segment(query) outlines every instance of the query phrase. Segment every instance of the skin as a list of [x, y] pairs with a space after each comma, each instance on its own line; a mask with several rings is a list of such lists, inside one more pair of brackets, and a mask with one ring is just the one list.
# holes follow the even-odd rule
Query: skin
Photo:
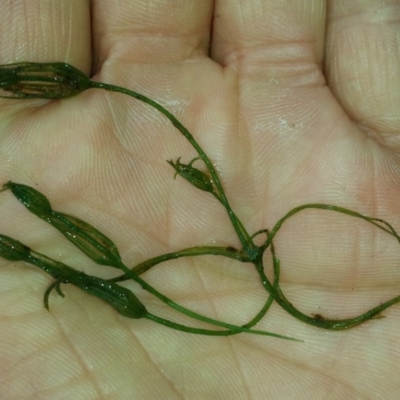
[[[400, 6], [397, 1], [250, 0], [199, 1], [99, 0], [17, 1], [1, 3], [0, 64], [23, 61], [67, 61], [98, 80], [131, 88], [160, 102], [186, 125], [216, 165], [233, 208], [250, 232], [270, 227], [292, 207], [311, 202], [335, 204], [390, 221], [396, 230], [400, 228], [399, 85]], [[395, 398], [399, 391], [398, 371], [400, 314], [398, 305], [384, 312], [385, 317], [345, 332], [327, 332], [300, 323], [275, 305], [257, 327], [306, 340], [304, 344], [244, 334], [227, 338], [212, 338], [173, 331], [145, 320], [132, 320], [118, 315], [111, 307], [71, 286], [61, 286], [66, 298], [50, 295], [50, 313], [43, 308], [42, 296], [51, 279], [30, 265], [0, 261], [0, 398], [11, 399], [265, 399], [350, 399]], [[208, 193], [203, 194], [178, 177], [173, 181], [174, 170], [164, 161], [180, 157], [187, 164], [196, 154], [165, 118], [147, 106], [125, 96], [92, 90], [67, 100], [0, 101], [0, 182], [11, 180], [35, 187], [49, 198], [54, 208], [87, 220], [115, 241], [126, 264], [132, 266], [152, 256], [196, 245], [239, 245], [222, 207]], [[398, 245], [394, 239], [364, 222], [325, 211], [305, 211], [287, 222], [276, 238], [276, 250], [281, 262], [281, 286], [288, 298], [305, 312], [328, 317], [352, 317], [400, 293]], [[176, 301], [208, 316], [237, 324], [245, 323], [258, 311], [267, 296], [254, 270], [238, 262], [211, 256], [177, 260], [158, 266], [142, 277]], [[24, 210], [8, 191], [0, 195], [1, 232], [25, 243], [40, 252], [91, 274], [109, 278], [118, 273], [95, 265], [46, 224]], [[153, 313], [189, 325], [193, 322], [171, 311], [136, 285], [126, 283]]]

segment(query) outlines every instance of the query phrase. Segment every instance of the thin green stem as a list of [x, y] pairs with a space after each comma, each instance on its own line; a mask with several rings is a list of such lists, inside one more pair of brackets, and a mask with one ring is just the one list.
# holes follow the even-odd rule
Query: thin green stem
[[[127, 276], [142, 286], [142, 288], [155, 296], [167, 305], [184, 314], [194, 319], [205, 322], [228, 329], [229, 331], [210, 331], [215, 336], [215, 332], [219, 332], [218, 335], [224, 336], [233, 335], [242, 332], [246, 332], [250, 333], [249, 329], [258, 323], [266, 314], [273, 302], [274, 298], [272, 294], [269, 295], [267, 300], [262, 308], [253, 319], [241, 327], [244, 331], [233, 328], [234, 326], [196, 313], [176, 303], [155, 289], [136, 274], [134, 267], [133, 271], [121, 263], [120, 269], [125, 271], [124, 280], [126, 275]], [[180, 257], [192, 255], [204, 255], [204, 252], [200, 253], [198, 248], [189, 248], [180, 252], [172, 253], [157, 257], [148, 261], [152, 261], [151, 266], [157, 265], [154, 263], [159, 263], [165, 261], [164, 256], [171, 256], [171, 259], [177, 258], [177, 253]], [[275, 249], [272, 242], [270, 247], [274, 269], [274, 282], [273, 287], [278, 287], [280, 273], [279, 264], [275, 256]], [[227, 250], [227, 248], [218, 248], [210, 246], [208, 249], [214, 254], [223, 255], [233, 258], [231, 253], [236, 254], [231, 250]], [[269, 333], [268, 331], [267, 336], [273, 336], [283, 338], [288, 338], [285, 336]], [[202, 330], [189, 332], [193, 333], [200, 333], [207, 334]], [[268, 229], [262, 231], [268, 234]], [[171, 324], [167, 326], [173, 327]]]
[[400, 237], [391, 225], [385, 221], [381, 219], [369, 217], [359, 213], [342, 207], [326, 204], [315, 203], [313, 204], [307, 204], [294, 208], [288, 212], [285, 216], [278, 220], [272, 229], [266, 241], [260, 248], [263, 252], [268, 246], [277, 233], [283, 224], [287, 219], [303, 210], [308, 209], [319, 209], [337, 212], [340, 213], [362, 219], [368, 222], [389, 234], [393, 236], [400, 242]]
[[[203, 246], [205, 247], [199, 247], [189, 248], [176, 252], [165, 254], [148, 260], [131, 269], [131, 271], [138, 275], [142, 274], [154, 266], [165, 261], [182, 257], [205, 255], [218, 255], [239, 260], [243, 262], [251, 262], [249, 256], [241, 253], [235, 249], [223, 247]], [[251, 321], [243, 325], [244, 328], [250, 328], [257, 324], [266, 314], [273, 302], [274, 297], [270, 294], [266, 302], [263, 307]], [[277, 266], [274, 262], [274, 286], [279, 282], [279, 265]], [[125, 274], [124, 275], [108, 280], [112, 282], [118, 282], [133, 278]], [[161, 298], [159, 297], [160, 293], [151, 292], [171, 307], [170, 299], [165, 297]], [[224, 336], [239, 333], [234, 331], [230, 332], [222, 331], [221, 335]], [[275, 253], [273, 243], [271, 246], [271, 250], [273, 261], [275, 260]], [[263, 233], [268, 233], [268, 230], [262, 230]], [[146, 286], [145, 291], [150, 287]], [[151, 286], [149, 290], [154, 290]], [[140, 285], [142, 283], [137, 281]], [[186, 314], [186, 308], [184, 313]], [[173, 308], [178, 309], [174, 306]]]
[[177, 311], [186, 315], [194, 319], [214, 325], [230, 329], [225, 323], [216, 320], [196, 313], [178, 304], [166, 296], [161, 293], [150, 285], [131, 270], [121, 263], [120, 269], [124, 271], [127, 276], [131, 279], [138, 283], [142, 288], [152, 294], [166, 304]]
[[[273, 294], [270, 293], [268, 298], [262, 309], [259, 312], [250, 322], [242, 326], [249, 328], [253, 326], [259, 322], [266, 314], [271, 306], [273, 302], [274, 298]], [[280, 270], [280, 266], [279, 261], [276, 257], [273, 243], [272, 241], [270, 248], [272, 257], [273, 265], [274, 277], [273, 288], [279, 288]], [[263, 269], [262, 260], [259, 260], [255, 265], [257, 269]], [[264, 230], [261, 232], [269, 233], [268, 230]]]
[[[156, 265], [169, 260], [177, 259], [183, 257], [189, 257], [207, 255], [218, 255], [244, 262], [251, 262], [250, 256], [234, 248], [230, 247], [204, 246], [199, 247], [193, 247], [174, 252], [164, 254], [147, 260], [130, 269], [138, 275], [141, 275]], [[119, 282], [132, 279], [125, 274], [111, 279], [110, 282]]]
[[220, 325], [228, 329], [224, 331], [209, 330], [200, 328], [189, 327], [163, 318], [150, 313], [148, 313], [144, 318], [151, 320], [158, 323], [166, 326], [170, 328], [194, 334], [199, 334], [213, 336], [229, 336], [233, 334], [242, 333], [247, 333], [266, 336], [274, 337], [299, 342], [303, 342], [303, 340], [277, 334], [271, 332], [249, 329], [242, 327], [235, 326], [230, 324], [220, 323]]
[[393, 305], [400, 302], [400, 296], [395, 297], [385, 302], [354, 318], [342, 319], [336, 319], [332, 320], [323, 318], [321, 316], [315, 317], [311, 317], [298, 310], [284, 295], [280, 287], [281, 286], [275, 287], [270, 283], [263, 270], [259, 270], [259, 274], [263, 285], [268, 292], [273, 295], [274, 299], [284, 310], [297, 319], [301, 321], [316, 327], [329, 330], [343, 330], [352, 328], [376, 317], [383, 311]]
[[[262, 283], [265, 288], [274, 298], [279, 305], [292, 316], [308, 324], [321, 328], [331, 330], [341, 330], [348, 329], [363, 323], [377, 316], [383, 311], [394, 304], [400, 302], [400, 296], [391, 299], [354, 318], [332, 320], [323, 318], [320, 316], [314, 318], [307, 315], [298, 310], [285, 296], [280, 287], [279, 283], [272, 285], [265, 274], [262, 264], [258, 264], [256, 267]], [[274, 225], [264, 244], [259, 248], [264, 252], [267, 247], [272, 244], [273, 239], [286, 220], [300, 211], [307, 209], [320, 209], [338, 212], [351, 216], [362, 219], [368, 222], [396, 238], [400, 244], [400, 237], [391, 225], [383, 220], [369, 217], [364, 215], [342, 207], [325, 204], [316, 203], [303, 205], [295, 208], [290, 211]]]
[[249, 234], [237, 217], [233, 211], [227, 199], [217, 173], [213, 165], [206, 154], [186, 127], [172, 114], [166, 109], [158, 103], [143, 95], [128, 89], [113, 85], [99, 82], [91, 81], [91, 87], [124, 94], [130, 96], [143, 102], [158, 110], [160, 112], [181, 132], [194, 148], [206, 166], [209, 172], [220, 197], [219, 199], [225, 208], [237, 234], [245, 250], [251, 254], [255, 247]]
[[194, 319], [227, 329], [227, 331], [215, 331], [189, 327], [149, 314], [133, 294], [125, 288], [117, 285], [75, 270], [62, 263], [55, 261], [44, 255], [36, 252], [31, 252], [29, 256], [26, 260], [44, 270], [56, 279], [47, 289], [44, 296], [44, 305], [48, 309], [48, 300], [50, 293], [53, 289], [57, 290], [58, 294], [63, 295], [59, 286], [62, 283], [71, 283], [85, 291], [107, 302], [125, 316], [136, 318], [147, 318], [172, 328], [192, 333], [220, 336], [226, 336], [241, 333], [249, 333], [275, 337], [290, 340], [299, 341], [298, 339], [264, 331], [249, 329], [249, 324], [243, 327], [238, 326], [226, 323], [206, 317], [191, 311], [179, 305], [160, 293], [146, 282], [137, 276], [133, 272], [123, 265], [121, 265], [121, 269], [125, 269], [132, 279], [139, 283], [142, 287], [176, 310]]

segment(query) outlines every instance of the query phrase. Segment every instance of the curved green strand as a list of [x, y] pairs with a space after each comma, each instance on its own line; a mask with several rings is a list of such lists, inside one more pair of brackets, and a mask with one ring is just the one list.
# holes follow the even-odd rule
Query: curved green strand
[[[166, 261], [186, 257], [190, 257], [206, 255], [218, 255], [233, 259], [247, 263], [251, 262], [250, 257], [245, 253], [231, 247], [205, 246], [199, 247], [192, 247], [154, 257], [143, 262], [130, 269], [138, 275], [141, 275], [156, 265]], [[131, 279], [128, 275], [124, 274], [122, 275], [108, 280], [114, 282], [119, 282]]]
[[206, 166], [217, 189], [220, 199], [226, 210], [236, 232], [243, 246], [250, 254], [255, 247], [249, 234], [241, 222], [233, 211], [227, 199], [216, 171], [213, 165], [206, 154], [186, 127], [170, 112], [158, 103], [143, 95], [128, 89], [113, 85], [95, 81], [91, 81], [91, 88], [103, 89], [108, 91], [122, 93], [145, 103], [156, 109], [164, 115], [183, 135], [190, 143], [196, 151]]
[[225, 327], [230, 330], [222, 331], [210, 330], [199, 328], [190, 327], [162, 318], [150, 313], [148, 313], [144, 318], [148, 319], [168, 327], [174, 329], [194, 334], [197, 334], [213, 336], [229, 336], [233, 334], [242, 333], [248, 333], [258, 335], [274, 337], [287, 340], [299, 342], [305, 342], [302, 340], [266, 331], [255, 330], [234, 326], [236, 325], [225, 324]]
[[[303, 313], [294, 306], [285, 296], [279, 284], [273, 286], [265, 274], [262, 264], [258, 264], [256, 267], [260, 277], [261, 282], [267, 291], [284, 310], [297, 319], [310, 325], [329, 330], [345, 330], [357, 326], [378, 316], [382, 311], [395, 304], [400, 302], [400, 296], [397, 296], [373, 308], [362, 314], [352, 318], [342, 319], [327, 319], [319, 317], [311, 317]], [[385, 221], [381, 219], [369, 217], [359, 213], [342, 207], [325, 204], [316, 203], [314, 204], [308, 204], [297, 207], [291, 210], [274, 225], [266, 241], [260, 248], [264, 252], [267, 247], [272, 244], [272, 240], [287, 219], [299, 212], [306, 209], [320, 209], [338, 212], [364, 220], [393, 236], [400, 242], [400, 237], [391, 225]]]

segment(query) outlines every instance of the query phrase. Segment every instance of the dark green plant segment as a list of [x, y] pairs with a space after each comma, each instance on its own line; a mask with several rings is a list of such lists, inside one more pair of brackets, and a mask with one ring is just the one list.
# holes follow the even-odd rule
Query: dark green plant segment
[[86, 75], [74, 67], [68, 64], [60, 62], [50, 63], [42, 63], [22, 62], [0, 66], [0, 89], [2, 89], [4, 98], [30, 99], [35, 98], [60, 99], [74, 96], [90, 87], [90, 81]]
[[44, 296], [44, 303], [46, 308], [49, 309], [48, 300], [51, 290], [55, 289], [60, 296], [65, 297], [60, 288], [60, 283], [70, 283], [80, 288], [86, 292], [105, 301], [123, 315], [132, 318], [141, 318], [145, 316], [147, 312], [143, 305], [131, 291], [112, 282], [108, 282], [76, 270], [64, 264], [32, 250], [27, 246], [16, 240], [4, 235], [0, 235], [0, 256], [10, 261], [23, 261], [34, 265], [40, 268], [57, 280], [50, 285]]
[[117, 248], [113, 242], [98, 230], [84, 221], [62, 213], [53, 211], [47, 198], [35, 189], [25, 185], [14, 183], [10, 181], [3, 186], [3, 190], [9, 189], [18, 200], [30, 211], [37, 216], [55, 227], [71, 242], [97, 263], [101, 265], [106, 265], [118, 267], [121, 262], [121, 258]]
[[[40, 253], [33, 251], [29, 247], [14, 239], [0, 234], [0, 256], [10, 261], [23, 261], [35, 265], [56, 279], [44, 293], [44, 306], [49, 310], [49, 295], [54, 288], [60, 296], [65, 297], [60, 287], [61, 283], [68, 284], [72, 284], [89, 294], [106, 302], [123, 316], [136, 319], [145, 318], [174, 329], [196, 334], [200, 334], [212, 336], [227, 336], [243, 332], [252, 334], [275, 337], [288, 340], [298, 341], [298, 339], [259, 330], [252, 330], [248, 326], [242, 327], [217, 321], [200, 315], [190, 311], [184, 313], [195, 319], [228, 329], [227, 330], [219, 331], [186, 326], [163, 318], [148, 312], [144, 305], [130, 290], [115, 283], [93, 276], [88, 275], [65, 264], [54, 260]], [[182, 306], [180, 310], [185, 310]]]
[[[205, 335], [227, 336], [243, 332], [292, 340], [296, 339], [277, 334], [250, 329], [265, 316], [274, 300], [284, 310], [297, 319], [318, 328], [333, 330], [349, 329], [379, 316], [382, 311], [400, 301], [400, 296], [391, 299], [354, 318], [330, 320], [319, 315], [309, 316], [301, 312], [286, 298], [279, 284], [281, 263], [276, 255], [273, 240], [285, 221], [304, 209], [312, 209], [330, 211], [365, 220], [400, 241], [400, 237], [391, 225], [383, 220], [366, 216], [346, 208], [325, 204], [305, 204], [291, 210], [275, 224], [271, 230], [262, 229], [251, 235], [231, 207], [213, 164], [188, 129], [160, 104], [143, 95], [122, 87], [93, 81], [80, 71], [66, 63], [34, 63], [26, 62], [0, 66], [0, 97], [19, 99], [43, 98], [48, 99], [61, 99], [76, 95], [87, 89], [99, 89], [121, 93], [142, 101], [163, 114], [192, 145], [199, 156], [185, 164], [180, 159], [168, 161], [178, 175], [191, 184], [194, 188], [212, 194], [224, 208], [241, 243], [241, 248], [214, 246], [198, 246], [156, 256], [130, 268], [125, 265], [114, 242], [96, 228], [76, 217], [53, 210], [48, 199], [42, 194], [31, 187], [9, 181], [3, 187], [3, 191], [8, 190], [31, 212], [54, 227], [87, 256], [98, 264], [119, 269], [124, 273], [117, 278], [106, 280], [85, 274], [73, 268], [35, 252], [21, 243], [5, 235], [0, 235], [0, 256], [11, 261], [24, 261], [37, 266], [52, 276], [55, 280], [45, 292], [44, 301], [46, 308], [52, 290], [63, 296], [60, 285], [69, 283], [106, 302], [121, 314], [131, 318], [146, 318], [174, 329]], [[260, 281], [268, 295], [265, 304], [249, 322], [240, 327], [206, 317], [181, 306], [148, 284], [140, 275], [163, 262], [183, 257], [189, 257], [211, 255], [233, 259], [247, 265], [252, 264], [258, 273]], [[194, 319], [224, 328], [225, 330], [210, 330], [185, 326], [151, 314], [132, 292], [117, 283], [128, 280], [133, 280], [170, 307]], [[267, 248], [272, 253], [274, 280], [270, 281], [264, 271], [263, 259]], [[265, 241], [258, 247], [254, 242], [254, 237], [265, 233]]]

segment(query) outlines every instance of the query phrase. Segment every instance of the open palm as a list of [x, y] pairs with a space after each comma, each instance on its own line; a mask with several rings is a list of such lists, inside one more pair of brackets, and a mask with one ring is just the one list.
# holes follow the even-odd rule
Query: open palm
[[[390, 221], [396, 229], [400, 226], [399, 93], [399, 5], [391, 1], [252, 0], [154, 1], [145, 0], [43, 1], [15, 1], [1, 4], [0, 64], [22, 61], [66, 61], [100, 81], [129, 88], [156, 100], [175, 115], [192, 133], [217, 168], [231, 205], [250, 233], [270, 227], [292, 207], [311, 202], [335, 204]], [[0, 397], [6, 399], [247, 399], [395, 398], [400, 388], [398, 373], [400, 315], [396, 306], [384, 312], [385, 317], [345, 332], [327, 332], [299, 323], [275, 304], [257, 328], [303, 339], [304, 343], [242, 334], [226, 338], [193, 335], [172, 330], [148, 321], [125, 319], [107, 305], [72, 286], [64, 285], [65, 299], [50, 295], [50, 313], [43, 308], [42, 296], [51, 278], [31, 266], [1, 261], [0, 300]], [[126, 264], [132, 266], [151, 257], [190, 246], [211, 245], [241, 246], [224, 210], [215, 199], [179, 178], [165, 161], [180, 158], [187, 164], [197, 153], [164, 116], [147, 105], [119, 94], [92, 89], [67, 100], [0, 100], [0, 182], [13, 181], [33, 186], [47, 196], [55, 209], [78, 217], [94, 225], [115, 241]], [[281, 260], [281, 286], [288, 298], [304, 312], [332, 318], [352, 317], [400, 293], [400, 275], [396, 240], [361, 221], [327, 211], [313, 210], [289, 219], [276, 238], [277, 255]], [[254, 270], [247, 264], [212, 256], [173, 260], [152, 269], [142, 277], [174, 300], [198, 312], [230, 323], [243, 324], [254, 316], [268, 297]], [[7, 191], [0, 195], [1, 232], [84, 272], [103, 277], [117, 276], [116, 270], [95, 265], [50, 227], [27, 212]], [[132, 282], [125, 283], [153, 313], [189, 325], [202, 326], [168, 308]], [[271, 261], [265, 256], [266, 271], [271, 275]]]

